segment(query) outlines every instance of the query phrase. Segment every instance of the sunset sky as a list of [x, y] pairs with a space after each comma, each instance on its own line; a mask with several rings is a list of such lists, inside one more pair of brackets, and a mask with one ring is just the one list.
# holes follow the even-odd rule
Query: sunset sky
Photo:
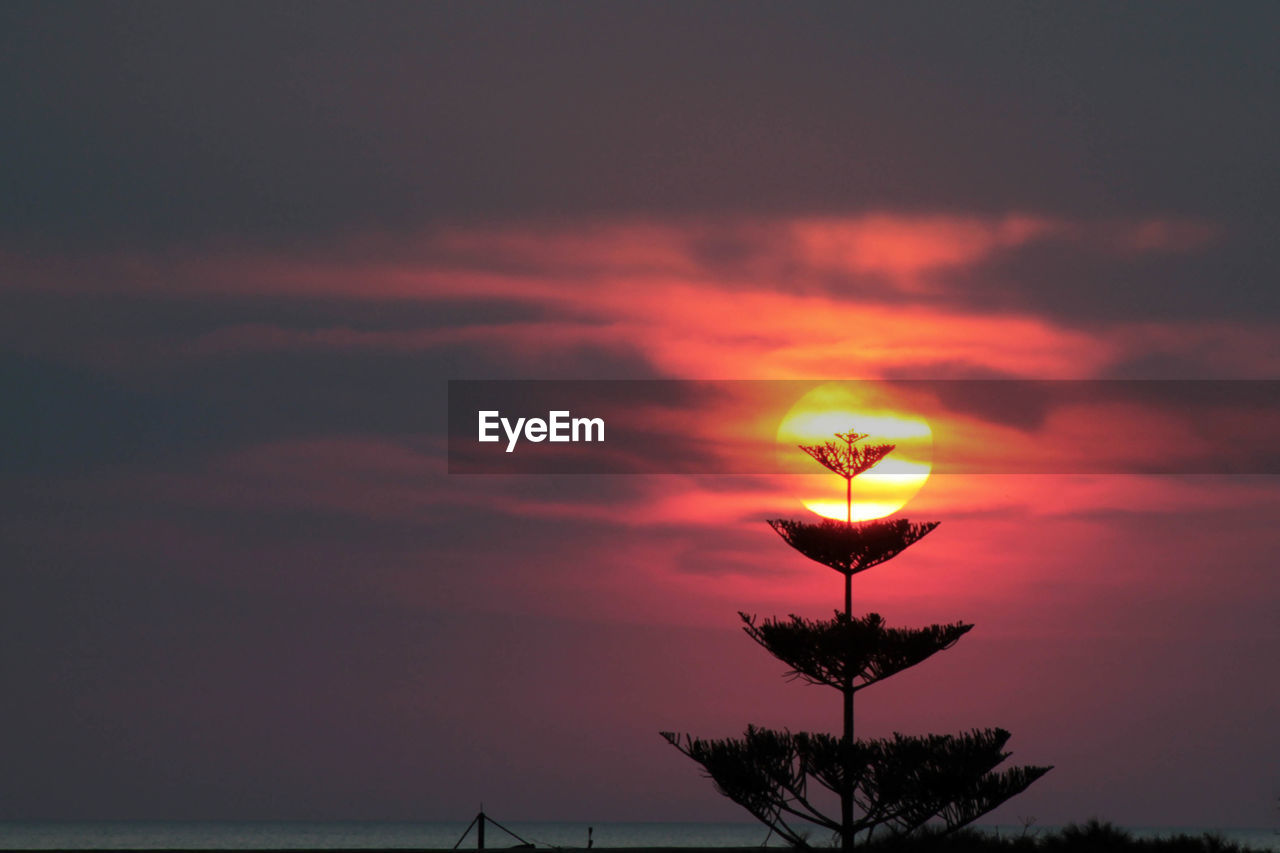
[[[795, 380], [802, 389], [833, 379], [1273, 380], [1280, 378], [1280, 75], [1280, 4], [1121, 3], [807, 4], [705, 3], [3, 4], [0, 13], [0, 757], [0, 819], [470, 819], [479, 804], [506, 820], [748, 820], [656, 733], [737, 734], [748, 724], [837, 731], [837, 695], [782, 680], [782, 667], [741, 633], [736, 613], [827, 615], [841, 602], [840, 578], [788, 549], [763, 520], [810, 516], [778, 474], [463, 475], [446, 473], [448, 379]], [[931, 477], [903, 513], [942, 526], [899, 558], [855, 578], [855, 605], [900, 626], [963, 620], [977, 625], [956, 647], [858, 696], [860, 735], [1007, 727], [1015, 761], [1056, 768], [991, 818], [1051, 825], [1096, 816], [1129, 825], [1272, 827], [1280, 794], [1280, 466], [1156, 468], [1213, 443], [1217, 422], [1131, 401], [1070, 405], [1050, 395], [1029, 409], [1009, 400], [949, 401], [966, 446], [1040, 450], [1103, 463], [1027, 474], [955, 473]], [[691, 401], [664, 425], [697, 443], [777, 427], [770, 414]], [[1258, 440], [1280, 433], [1275, 407], [1220, 416]]]

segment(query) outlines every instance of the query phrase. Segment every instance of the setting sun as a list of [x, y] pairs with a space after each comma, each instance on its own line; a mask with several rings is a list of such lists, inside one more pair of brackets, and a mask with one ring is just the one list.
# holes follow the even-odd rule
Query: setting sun
[[872, 469], [856, 479], [853, 488], [852, 521], [863, 521], [887, 516], [901, 509], [922, 487], [930, 475], [933, 447], [932, 430], [923, 418], [901, 412], [881, 390], [851, 382], [830, 382], [817, 387], [805, 394], [786, 412], [777, 429], [778, 452], [784, 471], [794, 474], [794, 492], [808, 510], [828, 518], [845, 520], [847, 510], [843, 483], [826, 473], [814, 474], [814, 461], [797, 449], [797, 445], [828, 441], [835, 433], [851, 430], [867, 434], [861, 445], [892, 444], [895, 449]]

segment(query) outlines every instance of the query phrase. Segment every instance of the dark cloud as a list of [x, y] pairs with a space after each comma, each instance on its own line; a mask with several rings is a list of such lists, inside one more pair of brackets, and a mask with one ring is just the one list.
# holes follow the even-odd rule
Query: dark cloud
[[128, 383], [101, 371], [19, 354], [0, 352], [0, 402], [12, 416], [4, 419], [0, 432], [6, 451], [0, 459], [0, 472], [22, 474], [82, 471], [108, 464], [173, 465], [175, 457], [270, 441], [336, 435], [444, 437], [446, 430], [446, 378], [460, 374], [517, 377], [568, 371], [599, 377], [652, 375], [646, 362], [623, 347], [569, 346], [543, 356], [530, 356], [517, 360], [478, 343], [404, 352], [363, 348], [355, 351], [325, 349], [245, 352], [175, 360], [163, 367], [148, 366], [146, 375]]
[[0, 421], [0, 441], [6, 449], [0, 457], [0, 472], [9, 475], [78, 471], [104, 464], [124, 464], [155, 456], [183, 437], [204, 433], [198, 413], [180, 401], [130, 390], [113, 380], [83, 369], [11, 354], [0, 353], [0, 399], [9, 416]]
[[230, 9], [223, 4], [8, 4], [0, 28], [0, 103], [9, 127], [0, 146], [5, 241], [149, 245], [224, 237], [277, 244], [330, 237], [354, 229], [407, 228], [434, 221], [628, 212], [907, 209], [1047, 210], [1110, 214], [1162, 211], [1241, 221], [1275, 210], [1278, 78], [1271, 56], [1280, 11], [1269, 5], [1083, 4], [975, 8], [928, 4], [786, 8], [768, 4], [631, 5], [313, 4]]
[[530, 302], [459, 298], [430, 302], [408, 299], [319, 298], [305, 295], [221, 295], [213, 294], [98, 292], [58, 293], [31, 289], [0, 293], [0, 336], [28, 350], [50, 350], [83, 357], [86, 345], [111, 340], [154, 340], [188, 342], [223, 329], [240, 326], [267, 326], [295, 332], [334, 328], [368, 332], [430, 330], [477, 324], [498, 324], [535, 321], [553, 316], [550, 308]]
[[1176, 242], [1136, 252], [1106, 242], [1107, 225], [1100, 224], [1091, 240], [1070, 236], [1036, 241], [998, 253], [968, 267], [940, 274], [937, 279], [947, 298], [976, 309], [1020, 310], [1052, 316], [1077, 326], [1102, 327], [1119, 323], [1182, 321], [1213, 319], [1244, 321], [1280, 316], [1280, 290], [1274, 286], [1280, 263], [1276, 248], [1277, 221], [1269, 214], [1254, 221], [1237, 223], [1200, 245]]

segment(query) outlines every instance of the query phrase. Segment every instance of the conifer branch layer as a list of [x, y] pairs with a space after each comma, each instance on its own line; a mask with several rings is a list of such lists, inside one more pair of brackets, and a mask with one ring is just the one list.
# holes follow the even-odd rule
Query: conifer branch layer
[[791, 668], [787, 676], [843, 690], [850, 684], [850, 690], [857, 691], [921, 662], [936, 653], [953, 645], [974, 626], [960, 622], [921, 628], [889, 628], [878, 613], [852, 619], [837, 611], [832, 620], [808, 620], [793, 614], [787, 619], [767, 619], [757, 623], [755, 616], [740, 612], [746, 634]]
[[891, 559], [935, 529], [939, 522], [913, 523], [906, 519], [877, 520], [854, 524], [826, 519], [816, 523], [784, 519], [772, 519], [767, 522], [789, 545], [809, 558], [844, 574], [855, 574]]

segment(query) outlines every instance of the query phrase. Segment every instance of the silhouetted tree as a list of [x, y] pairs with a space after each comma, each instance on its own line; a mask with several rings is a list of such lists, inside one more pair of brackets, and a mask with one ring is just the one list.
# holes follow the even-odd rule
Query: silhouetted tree
[[[844, 576], [844, 610], [825, 621], [798, 617], [762, 619], [740, 612], [746, 634], [789, 667], [788, 677], [838, 689], [843, 699], [843, 736], [748, 727], [743, 737], [709, 740], [667, 732], [661, 733], [674, 746], [700, 764], [721, 793], [733, 800], [794, 846], [808, 846], [806, 824], [831, 831], [848, 851], [858, 838], [871, 839], [877, 830], [900, 836], [918, 831], [930, 821], [945, 833], [961, 828], [1022, 791], [1051, 768], [1027, 766], [995, 770], [1010, 755], [1004, 749], [1010, 733], [994, 728], [953, 735], [894, 736], [886, 739], [854, 739], [853, 697], [857, 692], [954, 645], [973, 625], [960, 622], [917, 628], [890, 628], [878, 613], [852, 617], [852, 576], [891, 559], [932, 531], [938, 522], [913, 523], [904, 519], [852, 522], [852, 479], [876, 466], [895, 446], [857, 444], [868, 436], [851, 431], [836, 434], [836, 440], [799, 448], [846, 481], [846, 521], [770, 520], [770, 525], [793, 549]], [[839, 816], [828, 814], [824, 800], [839, 799]]]

